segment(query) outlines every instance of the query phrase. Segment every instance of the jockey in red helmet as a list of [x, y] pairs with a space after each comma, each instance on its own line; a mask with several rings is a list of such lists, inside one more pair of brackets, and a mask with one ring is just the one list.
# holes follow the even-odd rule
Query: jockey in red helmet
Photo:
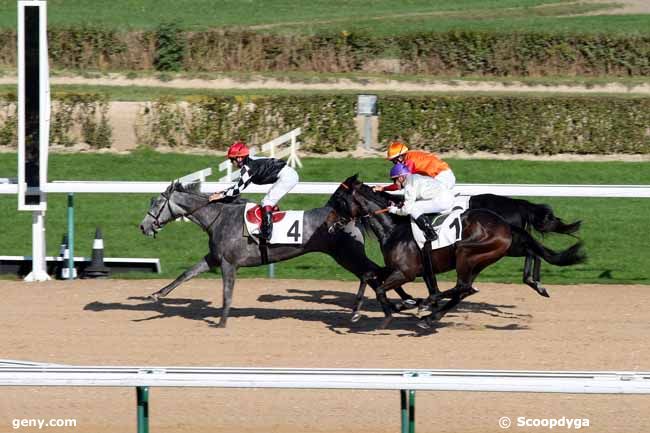
[[282, 197], [286, 194], [298, 183], [299, 179], [297, 172], [284, 161], [279, 159], [262, 157], [251, 157], [249, 148], [242, 141], [237, 141], [230, 146], [227, 152], [227, 158], [240, 169], [240, 177], [237, 183], [224, 191], [215, 193], [210, 196], [210, 201], [220, 200], [226, 197], [237, 197], [251, 182], [258, 185], [273, 184], [261, 203], [262, 209], [262, 223], [260, 231], [260, 239], [269, 240], [272, 235], [272, 210]]

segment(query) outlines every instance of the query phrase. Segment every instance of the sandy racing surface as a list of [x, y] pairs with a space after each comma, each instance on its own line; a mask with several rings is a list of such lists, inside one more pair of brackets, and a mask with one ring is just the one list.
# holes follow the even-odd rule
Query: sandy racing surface
[[[650, 301], [649, 286], [550, 286], [551, 298], [545, 300], [523, 285], [477, 284], [481, 292], [465, 301], [458, 312], [448, 315], [433, 333], [419, 334], [412, 317], [398, 316], [389, 330], [375, 331], [381, 315], [375, 302], [366, 302], [367, 317], [357, 324], [348, 323], [355, 282], [295, 280], [240, 280], [237, 285], [228, 329], [214, 328], [221, 303], [220, 280], [196, 280], [178, 288], [161, 304], [148, 303], [143, 297], [163, 286], [167, 280], [126, 281], [121, 280], [58, 282], [31, 284], [3, 280], [0, 308], [0, 358], [83, 365], [429, 368], [571, 370], [650, 370]], [[399, 432], [399, 393], [380, 391], [323, 391], [187, 389], [151, 388], [151, 432]], [[589, 419], [589, 432], [650, 432], [650, 396], [604, 396], [418, 392], [416, 411], [418, 432], [490, 433], [502, 431], [497, 424], [500, 417]], [[3, 388], [0, 393], [0, 433], [15, 431], [39, 431], [35, 428], [12, 429], [12, 420], [21, 418], [76, 419], [77, 428], [45, 428], [41, 431], [115, 433], [136, 431], [135, 392], [132, 388]], [[509, 432], [552, 431], [542, 427], [510, 428]], [[419, 284], [407, 287], [421, 297], [425, 289]]]

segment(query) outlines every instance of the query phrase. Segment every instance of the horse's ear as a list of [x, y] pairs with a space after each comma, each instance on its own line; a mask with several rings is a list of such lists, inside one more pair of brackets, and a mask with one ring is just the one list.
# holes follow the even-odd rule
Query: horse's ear
[[355, 174], [347, 178], [343, 183], [349, 186], [353, 184], [358, 183], [358, 173], [355, 173]]

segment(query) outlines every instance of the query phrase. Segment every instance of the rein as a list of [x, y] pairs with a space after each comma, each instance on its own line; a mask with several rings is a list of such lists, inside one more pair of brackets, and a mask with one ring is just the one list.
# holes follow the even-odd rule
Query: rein
[[[161, 194], [166, 201], [160, 208], [157, 214], [153, 215], [150, 211], [147, 213], [154, 221], [156, 227], [160, 229], [163, 225], [160, 221], [160, 216], [163, 210], [167, 207], [171, 217], [170, 221], [182, 217], [190, 217], [196, 212], [210, 204], [213, 203], [203, 195], [187, 191], [180, 191], [172, 190], [169, 195], [169, 196], [164, 193]], [[173, 192], [176, 192], [198, 196], [207, 200], [207, 201], [183, 215], [177, 215], [174, 213], [170, 203]], [[206, 232], [213, 226], [217, 219], [222, 215], [220, 211], [204, 229]], [[156, 232], [154, 230], [154, 238]]]

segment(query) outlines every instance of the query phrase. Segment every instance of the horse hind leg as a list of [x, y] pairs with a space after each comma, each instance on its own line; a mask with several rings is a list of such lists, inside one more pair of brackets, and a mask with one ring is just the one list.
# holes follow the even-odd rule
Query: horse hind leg
[[541, 285], [540, 276], [541, 260], [538, 256], [527, 255], [525, 259], [523, 279], [524, 283], [535, 290], [539, 294], [544, 297], [550, 297], [547, 290]]
[[189, 269], [185, 271], [172, 282], [158, 291], [150, 295], [149, 299], [153, 301], [157, 301], [166, 296], [177, 287], [181, 284], [208, 270], [212, 269], [215, 265], [210, 255], [206, 255], [203, 259]]

